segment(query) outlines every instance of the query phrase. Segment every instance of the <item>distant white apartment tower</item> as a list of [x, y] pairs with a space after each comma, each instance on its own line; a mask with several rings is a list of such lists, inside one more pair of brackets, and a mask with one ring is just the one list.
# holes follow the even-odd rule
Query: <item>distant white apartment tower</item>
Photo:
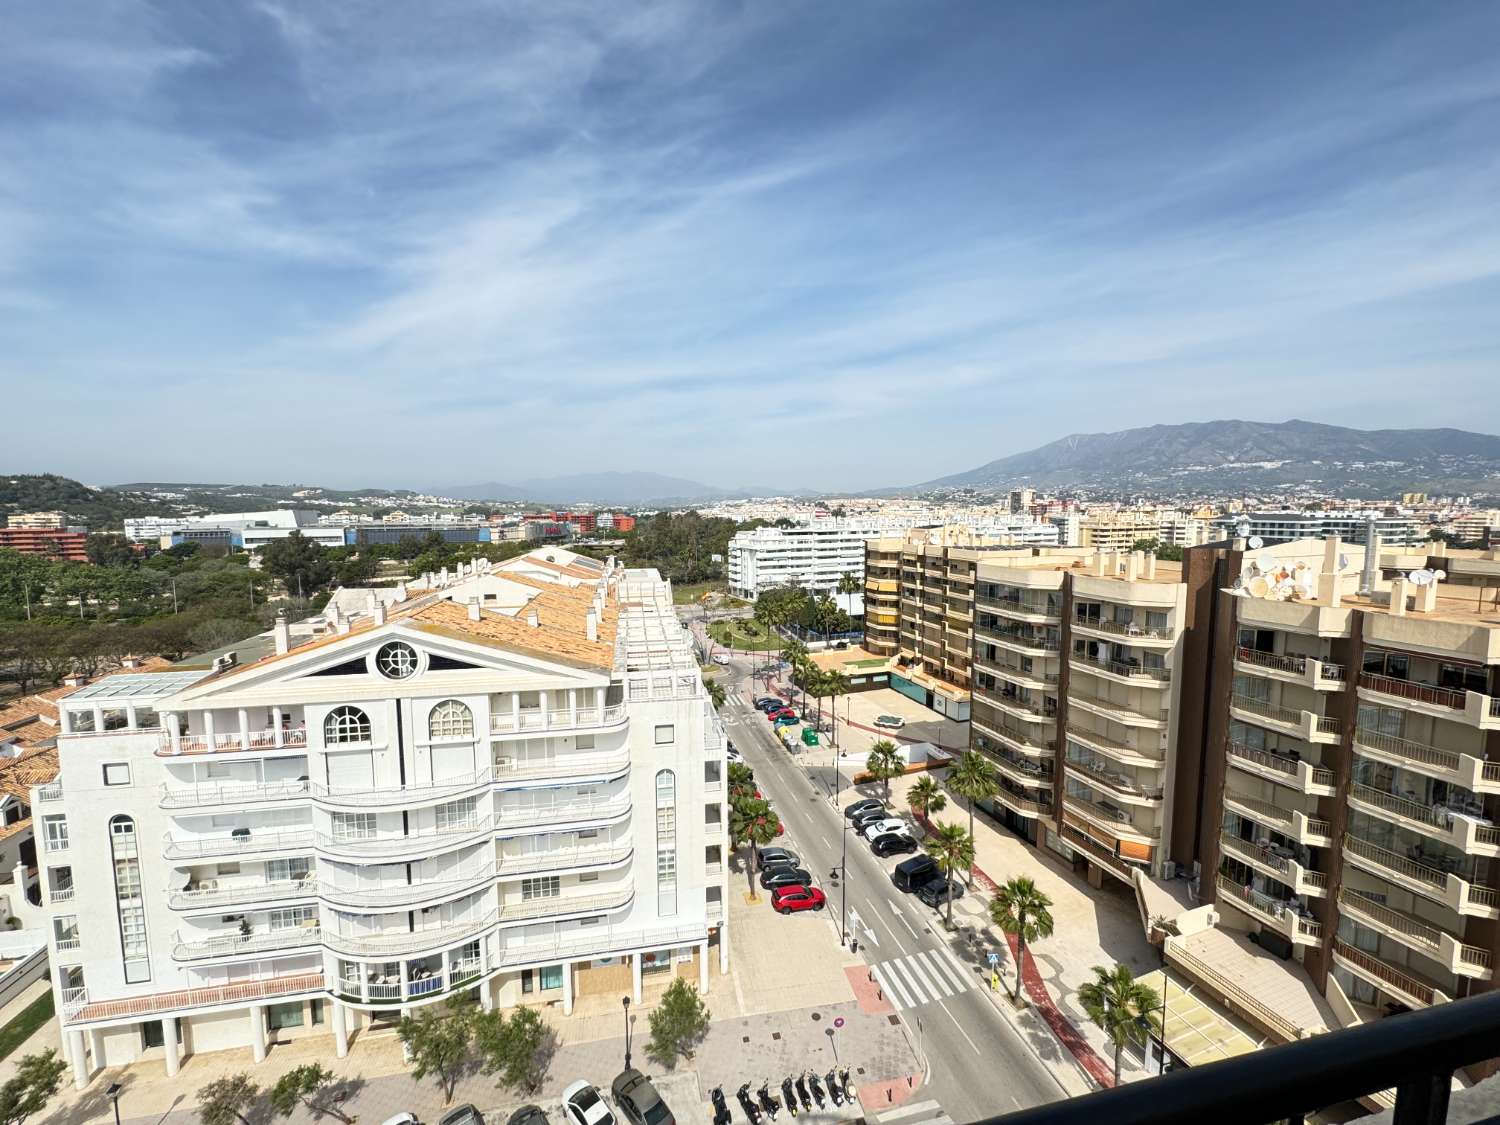
[[833, 593], [842, 575], [851, 574], [856, 581], [863, 582], [865, 542], [884, 532], [908, 525], [881, 521], [860, 521], [825, 519], [783, 528], [768, 526], [737, 532], [730, 539], [727, 556], [727, 582], [731, 594], [752, 600], [769, 589], [794, 583], [806, 590]]
[[1232, 538], [1247, 524], [1246, 537], [1257, 537], [1269, 544], [1308, 538], [1323, 539], [1337, 535], [1343, 542], [1364, 545], [1369, 521], [1374, 519], [1376, 537], [1384, 546], [1407, 546], [1416, 544], [1425, 537], [1425, 530], [1415, 516], [1407, 514], [1388, 514], [1383, 511], [1252, 511], [1218, 517], [1213, 521], [1217, 537]]
[[680, 975], [707, 990], [711, 957], [727, 970], [725, 741], [665, 584], [654, 571], [627, 570], [548, 548], [493, 567], [486, 563], [434, 578], [351, 619], [336, 602], [311, 636], [279, 626], [211, 666], [108, 677], [62, 699], [58, 781], [33, 792], [56, 1007], [77, 1085], [101, 1068], [159, 1056], [172, 1076], [184, 1052], [249, 1047], [258, 1062], [271, 1042], [324, 1034], [342, 1058], [354, 1031], [386, 1025], [424, 1005], [468, 992], [486, 1006], [557, 1002], [569, 1014], [578, 995], [621, 992]]

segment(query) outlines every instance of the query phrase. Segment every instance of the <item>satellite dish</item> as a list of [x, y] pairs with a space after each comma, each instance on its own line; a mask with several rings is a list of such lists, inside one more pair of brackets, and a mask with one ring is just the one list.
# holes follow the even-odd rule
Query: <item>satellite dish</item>
[[1251, 524], [1247, 521], [1241, 521], [1236, 526], [1236, 532], [1239, 537], [1243, 538], [1249, 535], [1251, 528]]
[[1431, 571], [1423, 569], [1411, 571], [1406, 578], [1413, 584], [1419, 587], [1425, 587], [1433, 582], [1433, 575]]
[[1248, 591], [1250, 595], [1259, 598], [1264, 598], [1269, 590], [1269, 584], [1265, 578], [1257, 576], [1251, 579], [1247, 586]]
[[1441, 581], [1446, 579], [1446, 571], [1442, 569], [1436, 569], [1431, 572], [1432, 576], [1435, 581]]
[[1242, 593], [1245, 585], [1243, 577], [1236, 577], [1231, 584], [1231, 590], [1235, 593]]
[[1349, 560], [1346, 554], [1341, 553], [1338, 558], [1338, 569], [1341, 571], [1349, 568]]
[[1248, 541], [1248, 547], [1253, 550], [1257, 550], [1264, 546], [1264, 540], [1258, 536], [1253, 536]]

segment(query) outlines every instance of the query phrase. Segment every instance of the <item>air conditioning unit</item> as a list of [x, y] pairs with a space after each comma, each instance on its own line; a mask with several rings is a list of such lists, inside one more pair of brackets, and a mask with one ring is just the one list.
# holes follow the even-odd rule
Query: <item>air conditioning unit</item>
[[1165, 879], [1170, 880], [1177, 878], [1178, 874], [1178, 867], [1175, 861], [1164, 861], [1163, 868], [1163, 875]]

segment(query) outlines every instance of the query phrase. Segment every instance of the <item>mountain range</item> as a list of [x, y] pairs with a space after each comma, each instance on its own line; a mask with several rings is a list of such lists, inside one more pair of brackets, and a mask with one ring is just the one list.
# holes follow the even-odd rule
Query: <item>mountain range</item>
[[1073, 434], [1029, 451], [1006, 456], [970, 470], [888, 492], [921, 493], [954, 490], [990, 491], [1025, 485], [1047, 489], [1075, 489], [1101, 495], [1229, 495], [1273, 491], [1373, 497], [1396, 496], [1409, 490], [1442, 493], [1500, 493], [1500, 437], [1453, 429], [1360, 430], [1293, 419], [1277, 423], [1229, 420], [1145, 427], [1110, 433]]

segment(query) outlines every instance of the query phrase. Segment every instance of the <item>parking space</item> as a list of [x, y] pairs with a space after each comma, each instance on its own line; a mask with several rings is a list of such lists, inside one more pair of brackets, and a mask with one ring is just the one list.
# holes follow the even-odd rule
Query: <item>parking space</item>
[[[849, 725], [847, 751], [866, 751], [875, 740], [885, 737], [907, 741], [929, 742], [949, 750], [968, 748], [968, 724], [947, 719], [912, 699], [889, 687], [849, 695], [839, 702], [840, 734], [844, 738], [846, 699]], [[875, 731], [876, 719], [883, 715], [891, 715], [903, 719], [905, 725], [898, 730]]]

